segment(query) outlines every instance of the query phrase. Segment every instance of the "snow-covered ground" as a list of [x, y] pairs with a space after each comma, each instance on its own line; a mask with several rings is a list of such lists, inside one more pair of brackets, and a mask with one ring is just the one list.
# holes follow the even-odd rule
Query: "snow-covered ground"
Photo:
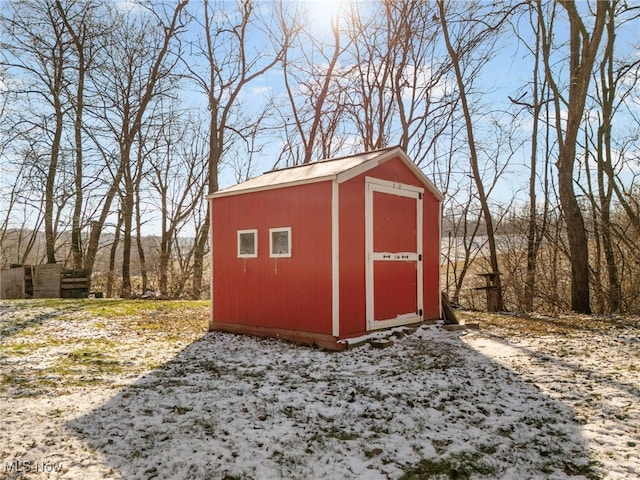
[[179, 329], [174, 322], [188, 321], [195, 314], [187, 309], [178, 317], [147, 314], [140, 318], [104, 319], [96, 309], [50, 307], [46, 303], [0, 302], [0, 478], [127, 479], [323, 479], [452, 478], [493, 479], [640, 478], [640, 380], [640, 325], [635, 319], [610, 328], [565, 330], [518, 328], [518, 317], [488, 317], [481, 331], [449, 332], [437, 326], [424, 326], [382, 350], [363, 346], [339, 354], [279, 341], [215, 333], [202, 334], [203, 327]]

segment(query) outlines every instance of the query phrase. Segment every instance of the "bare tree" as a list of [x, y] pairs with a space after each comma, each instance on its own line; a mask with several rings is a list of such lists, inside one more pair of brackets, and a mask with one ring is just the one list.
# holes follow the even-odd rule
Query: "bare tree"
[[601, 236], [607, 268], [609, 311], [615, 313], [620, 311], [622, 302], [622, 292], [618, 274], [617, 262], [615, 257], [612, 236], [611, 211], [613, 192], [613, 187], [609, 182], [605, 182], [605, 169], [613, 163], [611, 146], [612, 142], [612, 123], [614, 112], [616, 93], [616, 82], [614, 69], [615, 21], [615, 12], [617, 0], [614, 0], [608, 7], [604, 56], [599, 69], [601, 93], [602, 119], [598, 127], [597, 138], [598, 146], [597, 150], [598, 162], [597, 176], [598, 180], [598, 194], [601, 222]]
[[56, 216], [57, 176], [62, 168], [62, 151], [64, 120], [67, 108], [65, 94], [70, 66], [70, 38], [56, 6], [50, 3], [24, 1], [9, 3], [1, 19], [9, 42], [5, 47], [9, 55], [4, 66], [21, 71], [27, 81], [22, 91], [25, 97], [33, 97], [36, 112], [39, 106], [46, 105], [48, 110], [39, 121], [27, 118], [23, 121], [42, 131], [48, 137], [42, 147], [47, 150], [47, 159], [44, 166], [44, 222], [47, 263], [56, 263]]
[[[461, 33], [452, 41], [449, 30], [448, 11], [443, 0], [438, 0], [437, 2], [444, 41], [449, 54], [454, 72], [464, 119], [466, 127], [466, 132], [470, 158], [470, 163], [472, 174], [477, 191], [487, 234], [490, 256], [490, 267], [493, 273], [499, 273], [498, 254], [496, 244], [492, 213], [489, 206], [488, 197], [480, 169], [480, 160], [477, 149], [474, 128], [474, 123], [467, 93], [469, 86], [473, 81], [473, 76], [464, 76], [463, 65], [467, 55], [477, 49], [483, 42], [490, 41], [494, 36], [507, 16], [504, 12], [499, 16], [496, 25], [489, 25], [481, 31], [467, 30], [464, 34], [464, 38]], [[495, 280], [498, 298], [495, 307], [500, 311], [504, 310], [500, 279], [498, 274]], [[472, 21], [468, 19], [468, 25], [474, 25]], [[474, 14], [472, 10], [468, 13]]]
[[[550, 52], [551, 46], [547, 40], [549, 36], [544, 32], [544, 52], [545, 72], [554, 96], [554, 102], [556, 113], [556, 128], [559, 150], [557, 163], [559, 196], [564, 213], [571, 261], [571, 276], [572, 280], [571, 309], [580, 313], [590, 313], [589, 268], [589, 255], [588, 242], [583, 215], [577, 200], [574, 188], [574, 171], [577, 139], [583, 117], [592, 72], [606, 22], [606, 18], [610, 1], [597, 1], [592, 31], [589, 32], [574, 2], [570, 1], [559, 1], [567, 14], [570, 28], [569, 83], [569, 97], [565, 98], [554, 76], [554, 70], [550, 63]], [[566, 110], [566, 121], [562, 122], [562, 110]]]
[[160, 239], [157, 272], [159, 292], [164, 295], [174, 296], [181, 293], [190, 272], [191, 262], [183, 262], [180, 277], [171, 283], [171, 273], [176, 262], [175, 254], [181, 254], [180, 250], [183, 246], [180, 241], [180, 234], [185, 235], [185, 229], [195, 210], [206, 210], [204, 197], [206, 192], [206, 149], [207, 143], [203, 123], [199, 117], [182, 118], [175, 112], [169, 111], [161, 125], [159, 134], [155, 143], [147, 141], [146, 146], [155, 150], [154, 155], [148, 155], [151, 174], [149, 180], [160, 215]]
[[[256, 129], [234, 123], [234, 116], [241, 104], [241, 94], [250, 83], [266, 73], [281, 61], [289, 40], [288, 32], [278, 32], [279, 25], [269, 24], [260, 14], [251, 1], [243, 0], [230, 9], [230, 3], [218, 4], [203, 0], [203, 21], [196, 20], [201, 27], [202, 37], [192, 46], [195, 55], [206, 64], [206, 72], [199, 71], [191, 65], [187, 65], [193, 79], [205, 95], [209, 112], [208, 181], [208, 193], [215, 193], [219, 188], [218, 175], [224, 155], [234, 140], [243, 140], [245, 133], [250, 133]], [[194, 254], [194, 270], [192, 292], [193, 297], [199, 298], [202, 290], [204, 259], [209, 239], [210, 217], [208, 212], [198, 233], [197, 245]], [[256, 46], [256, 38], [261, 38], [260, 47]], [[251, 35], [255, 36], [252, 44], [249, 40]]]
[[[354, 69], [351, 75], [352, 80], [349, 89], [346, 107], [355, 126], [358, 138], [365, 151], [383, 148], [391, 144], [393, 123], [397, 110], [394, 93], [393, 82], [395, 73], [394, 68], [397, 60], [396, 55], [399, 42], [408, 40], [401, 39], [389, 29], [393, 7], [389, 1], [384, 3], [364, 4], [353, 13], [349, 34], [353, 43], [353, 59]], [[361, 9], [374, 8], [374, 13], [369, 14]]]
[[[541, 59], [543, 42], [540, 22], [543, 17], [541, 2], [536, 2], [528, 6], [527, 13], [534, 39], [530, 45], [514, 24], [514, 32], [531, 55], [533, 64], [532, 77], [528, 85], [531, 90], [530, 99], [524, 99], [529, 95], [527, 90], [518, 99], [510, 98], [511, 102], [518, 107], [524, 107], [525, 111], [531, 114], [532, 126], [530, 141], [529, 181], [528, 185], [529, 209], [526, 233], [526, 266], [522, 307], [525, 312], [533, 311], [536, 288], [537, 258], [547, 226], [549, 202], [549, 189], [548, 182], [550, 157], [548, 107], [550, 100], [548, 96], [548, 85], [544, 76], [544, 66]], [[538, 186], [540, 170], [542, 170], [542, 184], [543, 196], [539, 206], [538, 191]], [[542, 143], [545, 147], [542, 169], [538, 165], [540, 161], [539, 150]], [[541, 136], [540, 129], [546, 126], [546, 136]], [[547, 118], [543, 118], [543, 111]]]
[[122, 215], [121, 211], [117, 211], [117, 220], [113, 240], [109, 249], [109, 259], [105, 289], [107, 298], [114, 296], [115, 272], [115, 267], [118, 248], [120, 244], [120, 240], [123, 221], [122, 220]]
[[116, 194], [120, 191], [123, 222], [122, 296], [131, 295], [131, 254], [134, 208], [135, 174], [131, 167], [132, 151], [146, 115], [148, 106], [159, 93], [160, 84], [172, 76], [171, 70], [180, 54], [172, 55], [171, 48], [175, 37], [181, 33], [185, 27], [183, 12], [189, 0], [181, 0], [165, 20], [157, 11], [137, 19], [131, 15], [119, 19], [118, 37], [114, 37], [106, 54], [111, 66], [103, 72], [103, 86], [102, 94], [105, 110], [110, 112], [102, 118], [117, 141], [119, 159], [113, 175], [113, 184], [106, 195], [100, 217], [92, 226], [87, 257], [88, 263], [94, 260], [101, 232]]
[[135, 172], [132, 184], [133, 191], [134, 215], [133, 221], [139, 269], [141, 280], [141, 294], [149, 289], [149, 280], [143, 234], [142, 229], [144, 223], [143, 216], [143, 201], [141, 191], [141, 187], [148, 168], [147, 166], [150, 155], [147, 154], [146, 142], [150, 139], [143, 133], [142, 128], [137, 132], [138, 139], [135, 145]]
[[[624, 163], [616, 150], [614, 129], [616, 123], [620, 125], [627, 122], [614, 122], [614, 117], [625, 114], [624, 107], [631, 100], [630, 95], [638, 81], [634, 71], [638, 70], [640, 62], [637, 58], [630, 58], [617, 53], [615, 48], [617, 33], [627, 22], [637, 20], [640, 11], [639, 7], [630, 7], [626, 3], [613, 0], [607, 7], [607, 15], [602, 56], [596, 60], [599, 64], [593, 79], [596, 90], [588, 117], [592, 120], [584, 124], [585, 137], [584, 142], [585, 155], [584, 168], [587, 179], [588, 190], [582, 189], [591, 203], [596, 252], [596, 260], [592, 261], [593, 289], [596, 295], [596, 311], [620, 312], [623, 304], [622, 282], [620, 273], [630, 269], [623, 254], [621, 254], [621, 245], [629, 246], [628, 237], [616, 223], [615, 206], [615, 190], [627, 182], [615, 173]], [[590, 174], [592, 158], [595, 162], [595, 187]], [[624, 129], [618, 128], [618, 138], [623, 138]], [[593, 131], [592, 125], [597, 126], [597, 131]], [[632, 225], [634, 220], [630, 218], [631, 222], [625, 224]], [[601, 269], [605, 271], [605, 275], [601, 275]]]
[[73, 178], [74, 194], [74, 201], [71, 225], [71, 243], [72, 263], [74, 268], [79, 269], [83, 267], [84, 261], [82, 238], [84, 204], [85, 200], [84, 189], [84, 149], [83, 131], [85, 127], [83, 119], [84, 113], [86, 78], [92, 65], [94, 55], [97, 48], [96, 41], [105, 31], [96, 19], [96, 12], [99, 8], [99, 4], [95, 2], [65, 2], [64, 7], [62, 1], [56, 0], [55, 5], [59, 16], [71, 40], [71, 71], [75, 70], [75, 78], [68, 86], [67, 96], [71, 105], [69, 112], [73, 119], [74, 145], [73, 149], [75, 158]]
[[[285, 123], [285, 128], [290, 127], [294, 133], [288, 135], [280, 157], [289, 156], [288, 164], [308, 163], [315, 158], [329, 158], [341, 143], [334, 137], [344, 110], [341, 105], [343, 90], [337, 81], [344, 72], [340, 69], [339, 60], [351, 43], [342, 44], [340, 26], [340, 12], [331, 21], [331, 41], [325, 42], [323, 38], [310, 32], [309, 25], [298, 25], [296, 19], [301, 14], [296, 10], [285, 17], [283, 12], [282, 24], [288, 23], [294, 43], [283, 52], [282, 67], [285, 90], [290, 105], [283, 117], [292, 119]], [[294, 57], [294, 52], [299, 52], [300, 57]], [[301, 148], [296, 147], [301, 142]]]
[[4, 164], [1, 181], [13, 178], [11, 184], [3, 185], [1, 189], [3, 193], [3, 216], [0, 222], [0, 267], [4, 268], [11, 264], [22, 264], [32, 257], [32, 252], [38, 241], [39, 232], [44, 220], [42, 213], [44, 209], [44, 198], [36, 196], [30, 197], [29, 192], [41, 187], [38, 180], [35, 187], [31, 181], [33, 177], [29, 171], [35, 168], [32, 162], [27, 161], [16, 164], [16, 170], [9, 171], [11, 164]]
[[[523, 310], [528, 313], [534, 309], [534, 301], [536, 286], [537, 257], [546, 229], [549, 202], [548, 195], [549, 149], [547, 141], [545, 152], [543, 171], [544, 179], [543, 185], [542, 216], [540, 220], [538, 214], [537, 182], [538, 172], [538, 159], [539, 131], [543, 107], [548, 107], [547, 95], [548, 86], [546, 80], [540, 81], [541, 60], [540, 60], [542, 40], [539, 26], [535, 20], [531, 20], [532, 25], [535, 32], [535, 43], [533, 47], [534, 65], [532, 77], [532, 100], [531, 111], [533, 121], [531, 139], [531, 155], [529, 177], [529, 217], [527, 235], [527, 262]], [[532, 11], [530, 15], [536, 15]], [[544, 109], [548, 114], [548, 108]], [[548, 127], [549, 122], [545, 122]]]
[[354, 125], [355, 135], [366, 150], [397, 144], [404, 148], [417, 165], [427, 167], [430, 159], [433, 169], [445, 158], [436, 157], [438, 142], [446, 143], [444, 136], [450, 125], [456, 99], [448, 94], [448, 74], [451, 62], [440, 47], [440, 28], [436, 13], [438, 8], [433, 3], [403, 0], [395, 2], [378, 1], [354, 4], [347, 23], [347, 34], [352, 43], [346, 56], [351, 66], [341, 85], [346, 101], [345, 108], [350, 122]]

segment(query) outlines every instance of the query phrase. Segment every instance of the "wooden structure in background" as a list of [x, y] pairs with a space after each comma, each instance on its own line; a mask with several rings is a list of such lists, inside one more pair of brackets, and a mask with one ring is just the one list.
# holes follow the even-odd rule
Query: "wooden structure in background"
[[441, 295], [442, 309], [442, 314], [444, 321], [445, 325], [456, 325], [460, 324], [460, 323], [457, 317], [445, 292], [443, 291]]
[[33, 267], [33, 298], [60, 298], [60, 288], [61, 266], [57, 264], [42, 264]]
[[59, 264], [42, 264], [40, 265], [13, 265], [8, 269], [0, 270], [0, 299], [58, 298], [86, 298], [89, 293], [89, 281], [86, 270], [79, 270], [63, 269]]
[[501, 311], [500, 304], [501, 294], [500, 287], [498, 282], [500, 274], [499, 272], [488, 272], [490, 273], [478, 274], [478, 276], [485, 278], [485, 286], [475, 288], [478, 290], [485, 290], [486, 296], [487, 312], [496, 312]]
[[64, 269], [61, 273], [61, 286], [60, 284], [61, 293], [60, 294], [61, 298], [85, 298], [89, 293], [89, 285], [87, 271], [85, 270], [80, 270]]
[[33, 297], [33, 267], [30, 265], [13, 265], [8, 269], [0, 270], [0, 299], [21, 299]]

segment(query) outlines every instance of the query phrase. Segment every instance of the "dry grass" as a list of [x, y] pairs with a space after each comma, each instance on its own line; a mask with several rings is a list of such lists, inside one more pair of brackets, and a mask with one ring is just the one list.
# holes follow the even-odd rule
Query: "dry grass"
[[[20, 397], [63, 394], [73, 388], [107, 384], [119, 376], [136, 375], [157, 367], [185, 346], [202, 337], [207, 331], [210, 310], [208, 301], [159, 301], [92, 299], [70, 300], [48, 299], [44, 300], [20, 300], [0, 302], [0, 385]], [[145, 352], [152, 345], [153, 354]]]
[[460, 310], [455, 313], [460, 318], [470, 322], [479, 322], [482, 328], [492, 333], [506, 337], [540, 336], [555, 335], [564, 335], [605, 334], [629, 328], [640, 328], [640, 317], [572, 315], [567, 314], [563, 315], [550, 316], [535, 314], [528, 315], [524, 314], [497, 314]]

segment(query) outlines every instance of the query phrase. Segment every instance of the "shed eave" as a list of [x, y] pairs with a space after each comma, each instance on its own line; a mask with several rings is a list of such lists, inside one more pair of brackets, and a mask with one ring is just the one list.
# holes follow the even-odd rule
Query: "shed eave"
[[230, 187], [207, 195], [206, 199], [212, 199], [229, 196], [238, 195], [283, 188], [334, 180], [338, 176], [335, 174], [320, 177], [316, 177], [294, 181], [281, 183], [277, 183], [266, 185], [262, 185], [254, 187], [238, 188]]

